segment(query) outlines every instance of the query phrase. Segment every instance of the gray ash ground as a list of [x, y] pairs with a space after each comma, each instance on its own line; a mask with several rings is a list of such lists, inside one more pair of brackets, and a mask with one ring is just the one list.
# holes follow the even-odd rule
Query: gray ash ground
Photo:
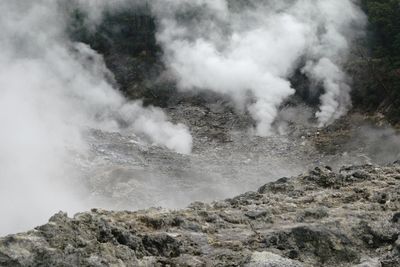
[[250, 190], [255, 190], [259, 185], [283, 177], [295, 176], [317, 166], [330, 166], [336, 170], [342, 165], [357, 164], [394, 162], [400, 152], [400, 143], [396, 131], [385, 126], [372, 128], [376, 123], [359, 114], [351, 115], [324, 129], [319, 129], [303, 121], [285, 121], [285, 132], [267, 137], [256, 137], [249, 132], [251, 121], [246, 115], [239, 115], [234, 110], [220, 104], [207, 106], [182, 104], [166, 110], [172, 120], [189, 126], [194, 139], [194, 146], [192, 155], [181, 155], [147, 143], [138, 136], [133, 136], [128, 133], [107, 133], [93, 130], [88, 138], [91, 148], [91, 156], [82, 162], [86, 175], [86, 186], [90, 192], [92, 206], [117, 210], [133, 210], [151, 207], [182, 208], [194, 201], [210, 201], [231, 197]]
[[232, 266], [301, 267], [315, 266], [390, 267], [400, 266], [400, 168], [398, 163], [386, 164], [399, 158], [399, 138], [396, 130], [387, 125], [380, 119], [352, 114], [321, 130], [300, 118], [282, 120], [276, 126], [280, 133], [263, 138], [250, 135], [251, 120], [228, 109], [223, 111], [209, 107], [183, 104], [167, 111], [171, 119], [189, 126], [194, 138], [194, 146], [192, 155], [181, 155], [147, 143], [144, 138], [126, 133], [109, 133], [93, 130], [87, 136], [91, 152], [76, 159], [85, 176], [84, 183], [92, 200], [90, 206], [103, 208], [77, 214], [71, 218], [61, 212], [53, 216], [48, 223], [28, 232], [0, 238], [0, 266]]

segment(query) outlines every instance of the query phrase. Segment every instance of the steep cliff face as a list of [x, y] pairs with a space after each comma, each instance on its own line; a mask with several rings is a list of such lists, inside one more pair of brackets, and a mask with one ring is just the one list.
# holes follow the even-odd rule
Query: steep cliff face
[[177, 211], [154, 209], [135, 212], [114, 212], [99, 210], [78, 214], [71, 218], [62, 212], [54, 215], [48, 223], [29, 232], [0, 238], [0, 266], [229, 266], [399, 266], [400, 262], [400, 164], [380, 167], [369, 165], [344, 167], [337, 174], [328, 168], [319, 168], [295, 178], [283, 178], [263, 186], [256, 192], [249, 192], [234, 198], [208, 204], [195, 202], [185, 209]]

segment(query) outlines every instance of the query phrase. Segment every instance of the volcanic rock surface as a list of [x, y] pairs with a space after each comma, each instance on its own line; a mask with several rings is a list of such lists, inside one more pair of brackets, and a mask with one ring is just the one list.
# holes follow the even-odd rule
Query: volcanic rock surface
[[387, 166], [368, 165], [343, 167], [337, 172], [321, 167], [294, 178], [283, 178], [263, 186], [255, 192], [249, 192], [233, 198], [210, 203], [196, 202], [181, 210], [151, 209], [133, 212], [124, 211], [116, 212], [95, 209], [91, 211], [77, 214], [72, 218], [61, 212], [53, 216], [48, 223], [28, 232], [0, 238], [0, 266], [281, 266], [285, 267], [316, 266], [400, 266], [400, 164], [395, 163]]

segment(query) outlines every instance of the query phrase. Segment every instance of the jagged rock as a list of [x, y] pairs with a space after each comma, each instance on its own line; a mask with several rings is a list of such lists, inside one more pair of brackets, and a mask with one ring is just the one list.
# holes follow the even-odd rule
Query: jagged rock
[[331, 168], [322, 168], [318, 167], [311, 171], [309, 175], [304, 178], [308, 181], [314, 182], [318, 185], [322, 187], [331, 187], [336, 185], [341, 185], [342, 181], [342, 179], [341, 175], [339, 175], [333, 172]]
[[281, 179], [263, 186], [256, 192], [249, 192], [233, 198], [208, 204], [197, 202], [182, 210], [172, 211], [161, 209], [151, 209], [135, 212], [116, 212], [94, 209], [90, 212], [80, 213], [71, 218], [61, 212], [50, 218], [49, 223], [29, 232], [0, 238], [0, 266], [274, 266], [338, 266], [351, 267], [400, 266], [400, 227], [398, 211], [400, 207], [400, 180], [396, 178], [400, 172], [400, 166], [395, 164], [381, 167], [369, 165], [345, 167], [338, 174], [329, 168], [318, 168], [298, 177]]

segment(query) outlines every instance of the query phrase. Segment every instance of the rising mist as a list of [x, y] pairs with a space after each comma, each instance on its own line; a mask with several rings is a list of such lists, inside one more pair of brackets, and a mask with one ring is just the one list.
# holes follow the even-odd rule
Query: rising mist
[[[112, 12], [129, 5], [140, 5], [144, 2], [126, 0], [102, 1], [5, 0], [0, 3], [0, 123], [2, 127], [0, 134], [0, 213], [5, 220], [0, 221], [0, 234], [23, 230], [44, 221], [54, 212], [62, 210], [73, 212], [90, 208], [86, 200], [88, 193], [81, 180], [83, 176], [74, 163], [88, 153], [89, 145], [84, 137], [90, 129], [144, 136], [149, 142], [183, 154], [191, 154], [192, 138], [186, 125], [170, 123], [162, 110], [154, 107], [143, 107], [141, 101], [127, 101], [119, 91], [112, 73], [108, 70], [101, 55], [85, 44], [72, 42], [67, 35], [68, 9], [81, 8], [89, 14], [88, 27], [95, 32], [105, 10]], [[343, 69], [353, 41], [362, 36], [366, 18], [353, 0], [250, 1], [202, 0], [190, 1], [156, 0], [147, 2], [157, 22], [157, 39], [163, 50], [163, 60], [169, 73], [173, 75], [180, 90], [200, 91], [209, 90], [229, 96], [239, 110], [247, 110], [257, 124], [254, 132], [261, 137], [271, 134], [271, 126], [277, 117], [280, 105], [296, 91], [289, 81], [295, 70], [299, 70], [313, 82], [312, 90], [319, 86], [324, 88], [319, 109], [315, 115], [321, 126], [328, 124], [346, 113], [351, 106], [350, 95], [351, 81]]]

